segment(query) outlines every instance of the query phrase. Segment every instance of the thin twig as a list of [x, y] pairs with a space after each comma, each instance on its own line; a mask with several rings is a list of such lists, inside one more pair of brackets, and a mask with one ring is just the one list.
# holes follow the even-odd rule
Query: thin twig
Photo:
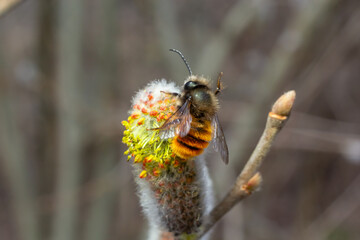
[[275, 103], [268, 117], [265, 129], [256, 147], [247, 163], [235, 182], [232, 188], [222, 201], [211, 211], [209, 215], [204, 218], [204, 223], [200, 232], [199, 236], [203, 235], [237, 203], [248, 196], [258, 188], [261, 182], [261, 177], [257, 172], [269, 150], [277, 134], [282, 128], [287, 120], [293, 105], [295, 98], [295, 91], [289, 91], [281, 96]]

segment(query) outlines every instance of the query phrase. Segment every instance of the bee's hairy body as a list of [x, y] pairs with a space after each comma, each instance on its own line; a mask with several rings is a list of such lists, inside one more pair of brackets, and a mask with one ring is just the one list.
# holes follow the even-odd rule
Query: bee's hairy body
[[209, 144], [212, 139], [213, 130], [212, 127], [212, 120], [218, 109], [218, 101], [215, 95], [211, 90], [209, 86], [209, 82], [206, 78], [192, 75], [186, 80], [183, 91], [180, 96], [178, 105], [182, 106], [187, 99], [190, 99], [190, 113], [192, 120], [190, 129], [187, 135], [182, 137], [178, 135], [175, 136], [172, 142], [172, 150], [177, 156], [183, 159], [188, 159], [200, 155]]

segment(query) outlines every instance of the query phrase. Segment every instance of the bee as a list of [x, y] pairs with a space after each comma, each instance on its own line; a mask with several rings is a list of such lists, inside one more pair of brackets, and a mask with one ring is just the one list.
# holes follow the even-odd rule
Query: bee
[[191, 70], [185, 58], [180, 51], [173, 49], [169, 50], [179, 54], [184, 62], [190, 74], [184, 85], [181, 93], [176, 93], [162, 92], [165, 94], [169, 94], [177, 98], [177, 111], [167, 119], [162, 126], [156, 129], [162, 132], [162, 136], [169, 137], [174, 136], [171, 147], [175, 155], [183, 159], [188, 159], [200, 155], [212, 140], [215, 151], [219, 152], [224, 163], [228, 164], [228, 148], [223, 131], [218, 118], [217, 113], [219, 109], [219, 105], [217, 96], [221, 91], [221, 85], [220, 81], [222, 74], [220, 72], [217, 82], [217, 88], [214, 92], [211, 90], [209, 80], [200, 76], [193, 75]]

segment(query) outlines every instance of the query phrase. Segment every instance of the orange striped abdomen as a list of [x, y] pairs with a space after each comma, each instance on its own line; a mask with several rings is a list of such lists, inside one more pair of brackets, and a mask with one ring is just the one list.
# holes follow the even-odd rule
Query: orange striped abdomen
[[200, 155], [203, 151], [209, 144], [212, 139], [212, 129], [210, 121], [199, 122], [195, 118], [191, 124], [191, 128], [189, 132], [185, 137], [175, 136], [172, 142], [172, 149], [175, 154], [179, 157], [183, 159], [188, 159]]

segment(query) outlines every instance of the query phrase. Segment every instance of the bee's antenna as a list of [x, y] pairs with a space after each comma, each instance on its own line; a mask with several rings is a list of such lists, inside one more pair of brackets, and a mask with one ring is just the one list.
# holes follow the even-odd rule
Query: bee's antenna
[[193, 75], [190, 67], [187, 61], [184, 56], [179, 50], [173, 49], [169, 49], [169, 51], [175, 52], [179, 54], [184, 62], [191, 76], [192, 75]]

